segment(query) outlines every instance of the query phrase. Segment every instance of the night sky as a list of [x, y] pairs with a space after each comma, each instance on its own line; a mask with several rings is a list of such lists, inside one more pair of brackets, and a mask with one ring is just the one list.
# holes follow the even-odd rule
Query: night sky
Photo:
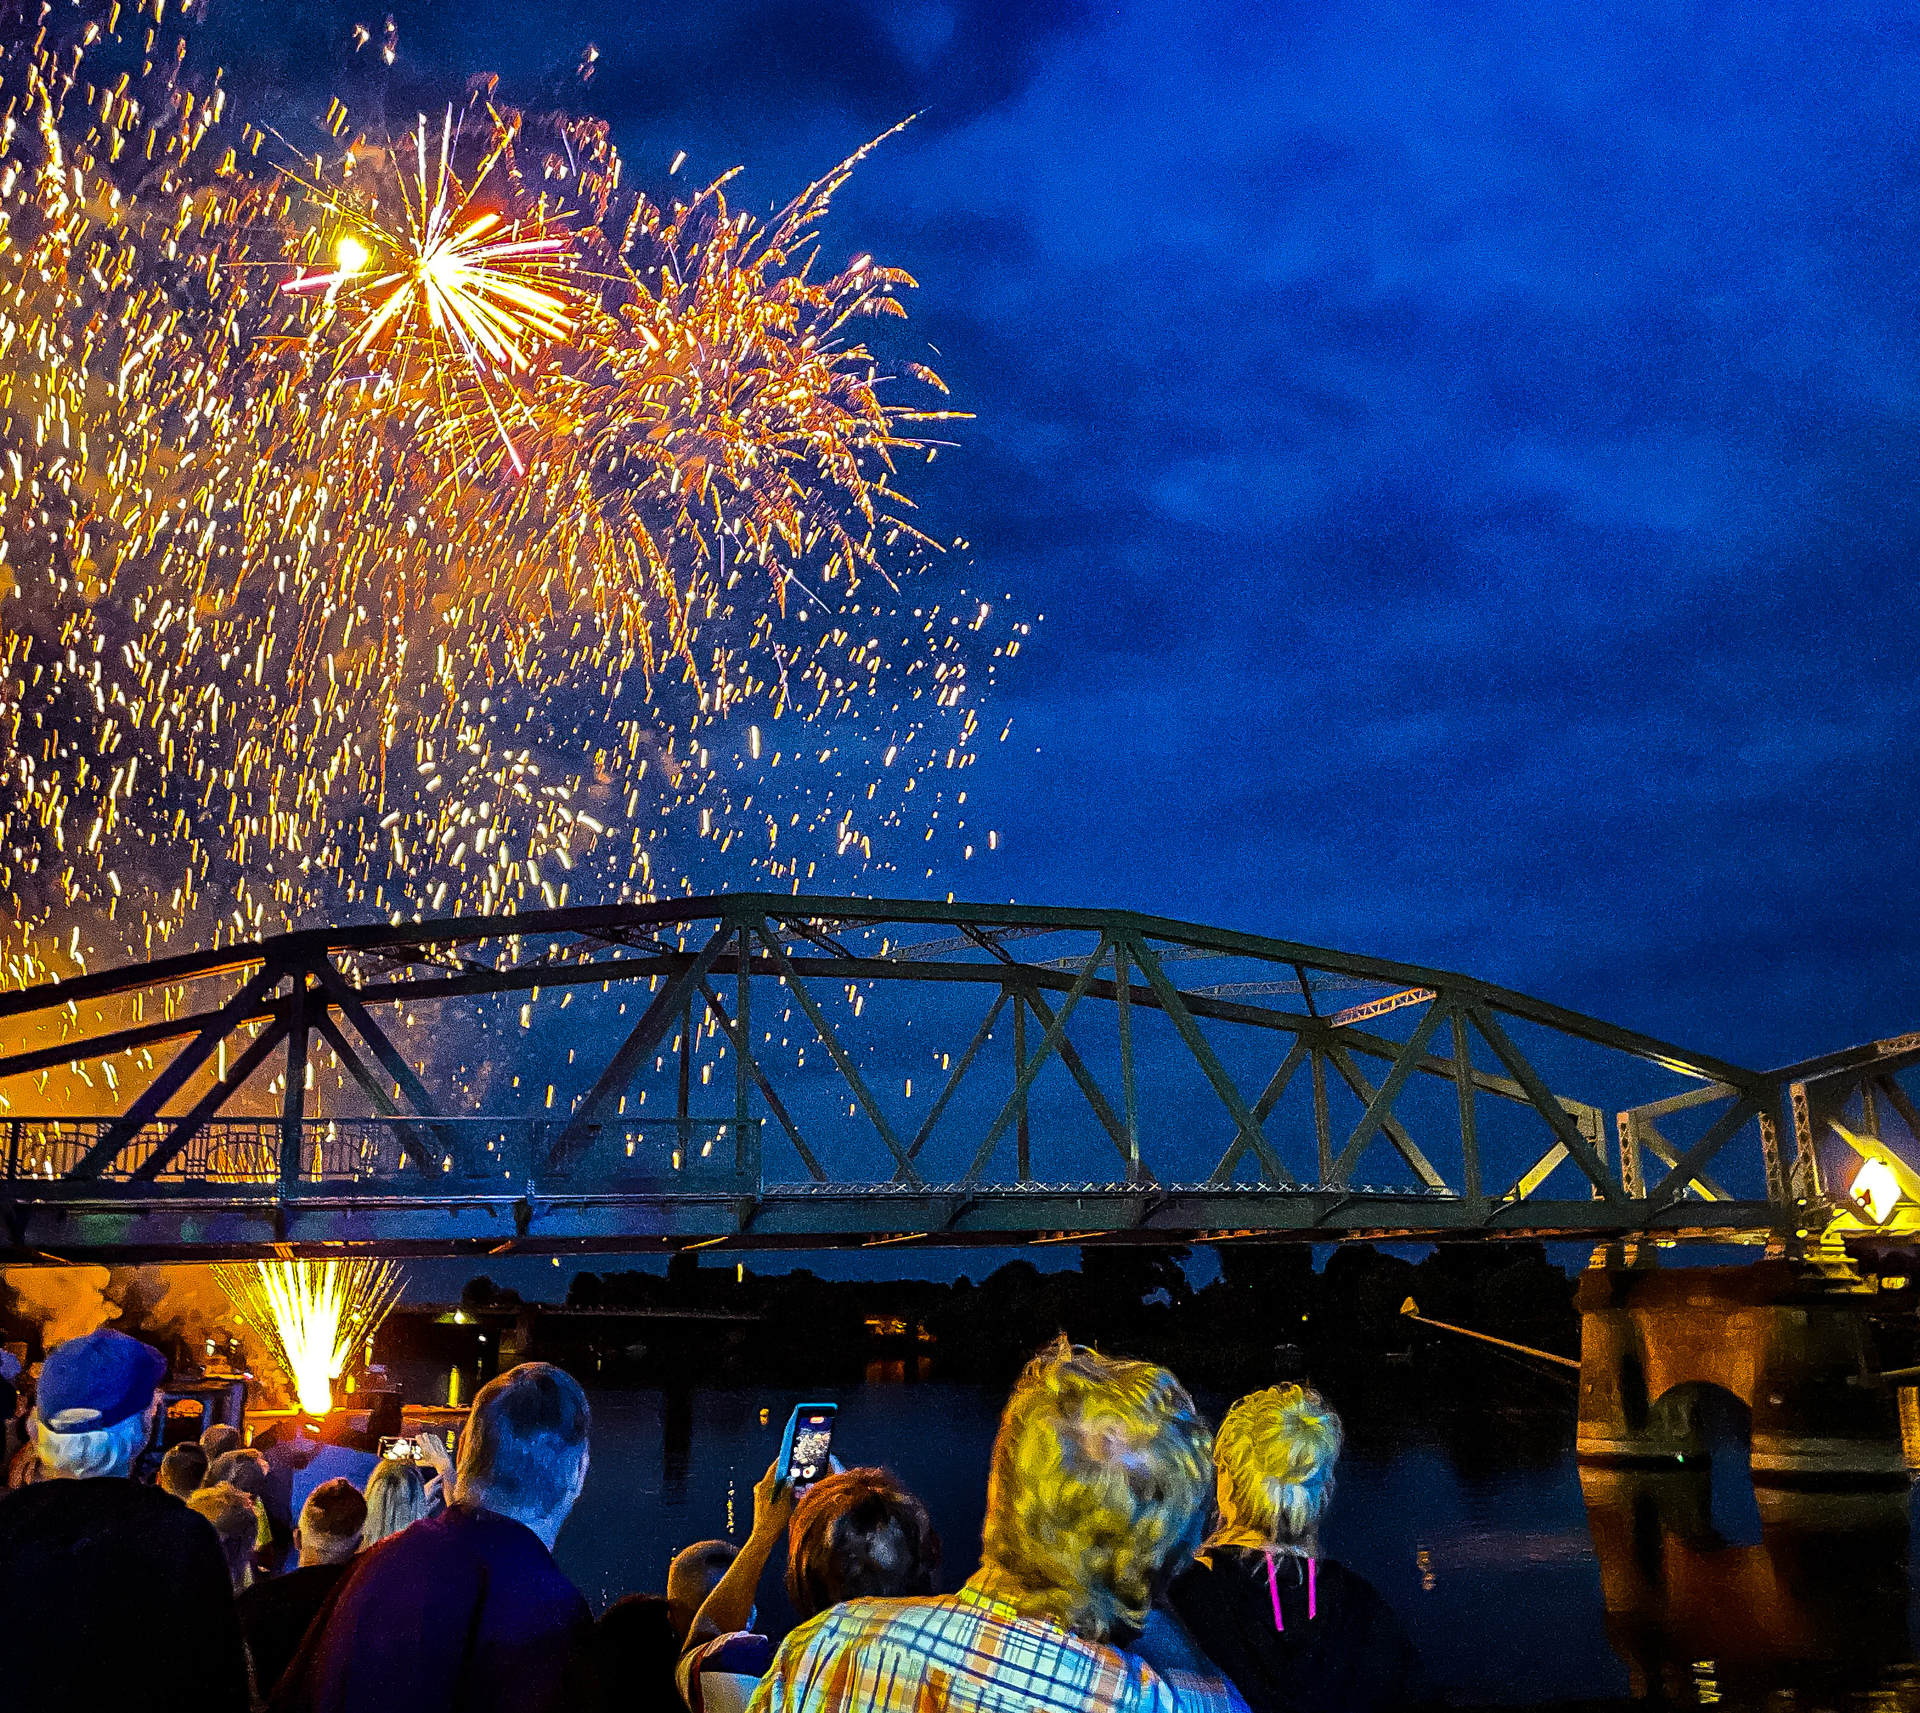
[[[397, 6], [399, 56], [382, 98], [395, 124], [491, 69], [514, 97], [600, 112], [645, 183], [684, 148], [689, 183], [744, 163], [736, 200], [764, 209], [909, 113], [921, 116], [858, 173], [827, 232], [828, 261], [870, 251], [920, 280], [899, 354], [932, 361], [977, 420], [912, 485], [934, 534], [970, 542], [924, 583], [990, 592], [1035, 634], [988, 704], [972, 805], [1000, 852], [873, 890], [1135, 908], [1467, 971], [1757, 1067], [1920, 1024], [1912, 995], [1914, 446], [1920, 396], [1914, 284], [1920, 24], [1893, 5], [1154, 5], [963, 4], [501, 5]], [[349, 12], [324, 5], [261, 39], [255, 12], [226, 17], [244, 75], [297, 90], [326, 65], [363, 82], [371, 55], [345, 52]]]

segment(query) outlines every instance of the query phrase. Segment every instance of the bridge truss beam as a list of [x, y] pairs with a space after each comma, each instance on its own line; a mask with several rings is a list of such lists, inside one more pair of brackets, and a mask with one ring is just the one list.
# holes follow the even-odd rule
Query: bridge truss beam
[[[1884, 1149], [1879, 1115], [1910, 1129], [1917, 1119], [1897, 1074], [1920, 1059], [1920, 1037], [1875, 1044], [1781, 1071], [1758, 1073], [1463, 975], [1126, 912], [747, 894], [500, 917], [308, 931], [0, 995], [0, 1092], [64, 1066], [106, 1066], [119, 1110], [80, 1118], [0, 1115], [0, 1256], [206, 1258], [285, 1249], [447, 1253], [827, 1244], [1310, 1240], [1444, 1236], [1725, 1237], [1783, 1242], [1861, 1211], [1822, 1164], [1823, 1124], [1865, 1102], [1862, 1133]], [[644, 981], [649, 998], [637, 1021], [586, 1031], [605, 1059], [562, 1113], [465, 1111], [453, 1079], [380, 1021], [383, 1006], [445, 1039], [456, 1011], [509, 995], [631, 993]], [[909, 1026], [972, 991], [982, 995], [941, 1057], [944, 1082], [924, 1117], [891, 1109], [876, 1078], [897, 1070]], [[802, 1017], [843, 1092], [838, 1118], [822, 1120], [820, 1086], [775, 1059], [767, 998]], [[704, 1031], [735, 1054], [729, 1113], [694, 1114], [692, 1067]], [[636, 1082], [665, 1063], [671, 1035], [679, 1073], [671, 1120], [628, 1113]], [[1114, 1173], [1103, 1183], [1058, 1138], [1062, 1099], [1075, 1100]], [[858, 1024], [864, 994], [911, 994], [915, 1016], [876, 1043]], [[352, 1095], [315, 1114], [317, 1042]], [[766, 1122], [805, 1176], [782, 1183], [762, 1165]], [[1183, 1075], [1190, 1089], [1168, 1123], [1144, 1116], [1164, 1083]], [[1251, 980], [1183, 984], [1172, 972], [1198, 960]], [[1599, 1060], [1579, 1095], [1564, 1091], [1578, 1052]], [[1005, 1020], [1011, 1022], [1011, 1064], [988, 1066]], [[1330, 1012], [1322, 999], [1343, 990], [1372, 996]]]

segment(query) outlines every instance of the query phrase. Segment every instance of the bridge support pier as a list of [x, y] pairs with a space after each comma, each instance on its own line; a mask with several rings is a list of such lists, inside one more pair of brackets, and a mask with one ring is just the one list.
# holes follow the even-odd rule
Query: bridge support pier
[[1751, 1470], [1756, 1485], [1843, 1483], [1901, 1484], [1907, 1480], [1894, 1395], [1880, 1379], [1859, 1288], [1793, 1262], [1769, 1260], [1744, 1268], [1684, 1269], [1602, 1266], [1583, 1274], [1578, 1297], [1583, 1329], [1577, 1452], [1584, 1463], [1673, 1467], [1707, 1452], [1698, 1417], [1701, 1387], [1717, 1387], [1747, 1406], [1751, 1419]]

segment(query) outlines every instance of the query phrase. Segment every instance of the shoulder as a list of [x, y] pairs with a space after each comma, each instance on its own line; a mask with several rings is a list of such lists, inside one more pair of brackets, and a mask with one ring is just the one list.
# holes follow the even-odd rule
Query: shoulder
[[949, 1596], [912, 1599], [866, 1598], [840, 1603], [799, 1624], [778, 1647], [774, 1667], [787, 1670], [808, 1657], [868, 1646], [884, 1646], [895, 1642], [910, 1646], [926, 1634], [954, 1621], [954, 1616], [966, 1610]]
[[549, 1549], [526, 1525], [495, 1513], [455, 1507], [420, 1527], [440, 1523], [443, 1533], [484, 1565], [490, 1581], [512, 1586], [515, 1599], [535, 1604], [548, 1620], [565, 1619], [590, 1629], [594, 1620], [582, 1595], [557, 1565]]
[[774, 1645], [768, 1637], [759, 1633], [742, 1631], [722, 1635], [704, 1644], [689, 1656], [697, 1671], [758, 1677], [765, 1674], [774, 1656]]
[[1246, 1560], [1253, 1556], [1234, 1548], [1214, 1548], [1206, 1560], [1198, 1560], [1176, 1578], [1168, 1590], [1167, 1603], [1188, 1623], [1196, 1622], [1233, 1604], [1251, 1584]]
[[70, 1538], [75, 1531], [100, 1529], [180, 1541], [213, 1535], [210, 1523], [179, 1500], [155, 1487], [146, 1487], [128, 1479], [108, 1477], [82, 1480], [51, 1480], [14, 1490], [0, 1504], [0, 1538], [56, 1531]]
[[235, 1597], [235, 1606], [244, 1624], [283, 1608], [319, 1604], [333, 1585], [345, 1575], [350, 1566], [342, 1564], [300, 1567], [258, 1580]]
[[1392, 1613], [1391, 1605], [1365, 1577], [1336, 1559], [1319, 1559], [1315, 1565], [1319, 1592], [1323, 1600], [1339, 1601], [1358, 1611]]
[[609, 1606], [596, 1622], [596, 1628], [604, 1635], [673, 1636], [677, 1651], [677, 1639], [674, 1635], [669, 1605], [664, 1595], [642, 1593], [624, 1596]]

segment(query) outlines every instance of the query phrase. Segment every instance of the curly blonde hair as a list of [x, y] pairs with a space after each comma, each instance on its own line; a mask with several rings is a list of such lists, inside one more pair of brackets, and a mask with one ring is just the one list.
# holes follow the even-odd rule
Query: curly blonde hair
[[1022, 1614], [1048, 1618], [1082, 1637], [1101, 1641], [1120, 1627], [1141, 1628], [1158, 1586], [1192, 1559], [1205, 1525], [1213, 1437], [1183, 1386], [1170, 1372], [1147, 1362], [1109, 1359], [1062, 1336], [1030, 1362], [1008, 1400], [993, 1447], [982, 1555]]
[[1240, 1398], [1228, 1411], [1214, 1443], [1219, 1521], [1207, 1544], [1313, 1549], [1319, 1521], [1334, 1494], [1334, 1469], [1344, 1441], [1340, 1420], [1317, 1391], [1296, 1384], [1272, 1388]]

